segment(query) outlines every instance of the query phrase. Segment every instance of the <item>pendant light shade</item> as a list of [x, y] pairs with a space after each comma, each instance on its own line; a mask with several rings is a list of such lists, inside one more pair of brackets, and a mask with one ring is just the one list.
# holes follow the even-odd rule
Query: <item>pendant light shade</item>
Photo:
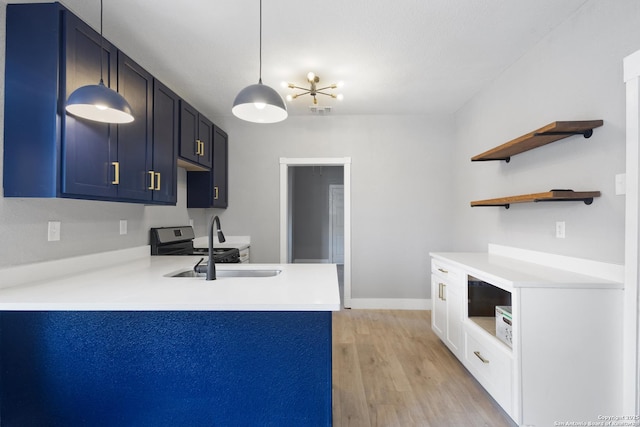
[[94, 121], [109, 123], [127, 123], [132, 122], [134, 118], [131, 107], [127, 101], [120, 94], [104, 85], [103, 78], [103, 33], [102, 29], [103, 23], [103, 2], [100, 0], [100, 84], [83, 86], [76, 89], [69, 97], [65, 108], [67, 112], [75, 116]]
[[243, 120], [256, 123], [273, 123], [285, 120], [288, 116], [286, 105], [281, 96], [272, 88], [262, 83], [261, 73], [262, 67], [262, 0], [260, 0], [260, 32], [259, 79], [257, 84], [250, 85], [240, 91], [233, 102], [232, 113], [237, 117]]
[[67, 112], [79, 117], [95, 121], [107, 123], [128, 123], [133, 121], [134, 119], [130, 105], [122, 96], [115, 91], [105, 86], [102, 79], [98, 85], [89, 85], [78, 88], [69, 96], [66, 107]]
[[232, 111], [235, 116], [243, 120], [258, 123], [275, 123], [286, 119], [288, 115], [285, 103], [281, 96], [272, 88], [259, 82], [259, 83], [248, 86], [240, 91], [236, 97], [233, 106]]

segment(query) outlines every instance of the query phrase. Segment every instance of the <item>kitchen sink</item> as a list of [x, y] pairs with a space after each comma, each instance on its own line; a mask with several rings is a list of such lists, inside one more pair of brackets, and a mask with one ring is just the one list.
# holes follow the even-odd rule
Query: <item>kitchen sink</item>
[[[216, 270], [216, 277], [219, 278], [227, 277], [250, 278], [272, 277], [280, 274], [283, 270], [275, 269], [258, 269], [254, 270], [244, 269], [230, 270], [224, 269]], [[205, 277], [207, 273], [196, 273], [193, 269], [182, 271], [175, 273], [170, 273], [164, 277], [179, 278], [186, 278]]]

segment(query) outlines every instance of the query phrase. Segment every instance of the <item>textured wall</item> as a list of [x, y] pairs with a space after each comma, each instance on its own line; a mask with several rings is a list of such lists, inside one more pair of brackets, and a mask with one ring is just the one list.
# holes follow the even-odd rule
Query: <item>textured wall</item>
[[5, 312], [0, 314], [0, 345], [1, 421], [3, 427], [62, 426], [261, 426], [331, 425], [331, 312], [108, 312]]

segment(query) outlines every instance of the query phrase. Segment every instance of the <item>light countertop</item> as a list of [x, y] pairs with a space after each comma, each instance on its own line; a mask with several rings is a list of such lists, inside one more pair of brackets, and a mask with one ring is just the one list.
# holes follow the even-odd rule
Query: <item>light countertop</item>
[[623, 289], [625, 285], [620, 281], [607, 279], [590, 274], [583, 274], [564, 269], [491, 253], [473, 252], [439, 252], [429, 254], [435, 259], [441, 260], [462, 268], [468, 273], [482, 280], [487, 281], [506, 290], [530, 287], [545, 288], [602, 289]]
[[0, 311], [34, 310], [121, 311], [339, 311], [340, 303], [336, 266], [331, 264], [216, 264], [217, 271], [240, 269], [279, 269], [281, 274], [271, 277], [249, 278], [233, 278], [223, 277], [213, 281], [207, 281], [202, 278], [172, 278], [167, 275], [192, 268], [201, 256], [149, 256], [149, 246], [78, 257], [21, 266], [0, 269]]

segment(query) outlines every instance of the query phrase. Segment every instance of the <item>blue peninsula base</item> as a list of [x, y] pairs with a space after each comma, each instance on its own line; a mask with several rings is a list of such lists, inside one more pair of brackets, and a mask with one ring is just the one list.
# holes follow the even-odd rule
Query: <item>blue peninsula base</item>
[[0, 312], [0, 423], [3, 427], [58, 426], [331, 426], [331, 312], [69, 312]]

